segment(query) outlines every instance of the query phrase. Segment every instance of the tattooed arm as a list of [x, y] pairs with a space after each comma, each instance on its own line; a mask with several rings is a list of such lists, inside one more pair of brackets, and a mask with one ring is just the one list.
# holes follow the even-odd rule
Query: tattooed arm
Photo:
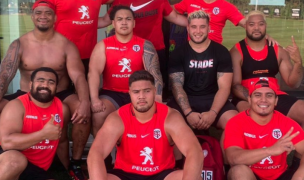
[[155, 100], [159, 102], [162, 102], [162, 95], [163, 85], [162, 74], [161, 76], [159, 61], [157, 53], [152, 43], [151, 42], [146, 40], [144, 44], [144, 48], [143, 61], [145, 69], [146, 70], [153, 75], [154, 79], [155, 79], [156, 95]]
[[18, 69], [20, 62], [20, 40], [18, 39], [14, 41], [13, 41], [9, 47], [9, 48], [7, 51], [6, 55], [2, 61], [1, 60], [0, 79], [0, 99], [1, 101], [6, 92], [10, 82], [11, 82], [15, 75]]
[[174, 72], [176, 73], [171, 73], [169, 74], [170, 84], [172, 84], [172, 89], [173, 95], [177, 103], [182, 110], [182, 112], [185, 116], [187, 115], [186, 119], [190, 125], [193, 129], [197, 128], [197, 125], [200, 120], [201, 116], [199, 112], [192, 112], [192, 110], [189, 102], [188, 97], [186, 93], [183, 88], [184, 82], [184, 72]]
[[242, 57], [235, 46], [230, 50], [231, 59], [232, 57], [233, 72], [232, 89], [232, 93], [237, 97], [243, 100], [247, 101], [248, 93], [248, 89], [241, 85], [242, 77], [241, 69], [242, 63]]

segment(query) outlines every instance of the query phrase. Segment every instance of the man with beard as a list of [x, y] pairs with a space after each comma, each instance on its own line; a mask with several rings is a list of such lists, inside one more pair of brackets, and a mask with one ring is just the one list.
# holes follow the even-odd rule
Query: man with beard
[[[276, 85], [276, 93], [278, 96], [278, 102], [276, 108], [274, 109], [298, 122], [304, 129], [304, 113], [303, 109], [304, 105], [304, 100], [299, 100], [295, 97], [291, 96], [280, 90], [279, 84], [275, 76], [279, 73], [286, 84], [291, 87], [295, 88], [300, 86], [303, 75], [302, 59], [298, 48], [293, 37], [291, 39], [293, 44], [285, 48], [275, 45], [274, 47], [269, 46], [265, 38], [266, 30], [266, 19], [264, 14], [259, 11], [253, 11], [248, 14], [246, 24], [246, 38], [235, 45], [230, 51], [231, 57], [232, 57], [234, 77], [233, 78], [232, 92], [234, 96], [232, 102], [240, 112], [249, 108], [248, 98], [247, 100], [248, 92], [248, 88], [252, 82], [258, 79], [265, 79], [270, 81]], [[294, 162], [299, 164], [299, 159], [295, 157]], [[296, 157], [300, 157], [297, 153]]]
[[[274, 110], [278, 102], [277, 89], [277, 85], [270, 81], [257, 79], [257, 81], [253, 81], [251, 86], [249, 86], [249, 94], [248, 101], [251, 108], [243, 112], [232, 118], [227, 124], [225, 131], [225, 137], [224, 146], [227, 158], [229, 162], [232, 166], [228, 174], [228, 179], [233, 180], [252, 180], [256, 179], [271, 180], [297, 180], [304, 179], [304, 132], [296, 122], [277, 111]], [[287, 155], [294, 150], [301, 155], [301, 160], [299, 168], [288, 168], [287, 163]]]
[[230, 118], [237, 114], [236, 108], [228, 101], [232, 79], [232, 64], [229, 52], [224, 46], [213, 41], [208, 38], [209, 26], [209, 15], [203, 11], [199, 10], [188, 15], [188, 24], [187, 28], [190, 40], [173, 52], [170, 58], [169, 75], [172, 87], [174, 98], [168, 102], [168, 106], [177, 109], [184, 117], [188, 123], [195, 131], [195, 133], [200, 133], [199, 130], [207, 129], [212, 125], [222, 129], [224, 129], [226, 124]]
[[[122, 107], [108, 116], [103, 126], [98, 133], [93, 143], [88, 156], [88, 167], [90, 180], [163, 180], [177, 180], [182, 179], [201, 180], [201, 169], [203, 166], [203, 154], [198, 141], [189, 127], [188, 127], [179, 113], [163, 104], [154, 101], [156, 93], [154, 78], [148, 71], [142, 70], [133, 73], [129, 79], [129, 92], [131, 99], [131, 103]], [[174, 163], [173, 147], [174, 143], [186, 157], [184, 170], [173, 171]], [[117, 143], [117, 156], [114, 169], [107, 172], [105, 168], [104, 159], [111, 151]]]
[[[47, 0], [41, 1], [41, 0], [34, 3], [33, 7], [32, 20], [35, 26], [34, 30], [29, 32], [12, 42], [1, 64], [0, 77], [0, 110], [2, 110], [5, 104], [21, 95], [25, 94], [30, 90], [28, 86], [29, 85], [31, 72], [40, 67], [51, 67], [58, 73], [59, 79], [56, 96], [68, 106], [72, 114], [71, 120], [73, 124], [72, 136], [73, 146], [73, 158], [80, 159], [85, 145], [90, 132], [90, 106], [88, 85], [85, 78], [83, 65], [81, 62], [78, 51], [75, 45], [63, 36], [55, 31], [53, 27], [56, 20], [55, 10], [55, 6]], [[20, 89], [15, 94], [4, 96], [7, 90], [9, 84], [17, 72], [18, 67], [21, 75], [20, 84]], [[69, 88], [71, 79], [77, 91], [77, 96], [74, 92], [73, 88]], [[67, 161], [63, 162], [64, 165], [67, 169], [68, 163], [68, 154], [65, 154]]]
[[295, 98], [280, 90], [279, 84], [275, 76], [278, 72], [287, 85], [293, 88], [299, 87], [303, 76], [302, 63], [302, 59], [298, 48], [293, 37], [291, 39], [293, 44], [285, 48], [278, 46], [268, 46], [265, 38], [266, 30], [266, 21], [265, 16], [262, 12], [256, 11], [252, 11], [247, 15], [246, 30], [246, 38], [235, 45], [230, 52], [232, 57], [234, 74], [232, 90], [234, 97], [232, 102], [235, 104], [239, 111], [243, 111], [249, 108], [249, 104], [247, 100], [248, 92], [248, 88], [251, 84], [251, 82], [260, 79], [265, 79], [270, 81], [276, 85], [276, 92], [278, 96], [278, 103], [275, 109], [285, 115], [297, 121], [304, 129], [304, 110], [303, 112], [304, 101]]
[[[30, 92], [11, 101], [6, 105], [1, 114], [0, 123], [0, 135], [1, 139], [0, 156], [0, 180], [28, 180], [55, 179], [46, 172], [53, 160], [56, 150], [60, 159], [65, 157], [60, 156], [60, 151], [66, 151], [67, 145], [67, 126], [69, 115], [69, 108], [61, 102], [59, 98], [55, 97], [57, 87], [59, 80], [57, 73], [52, 68], [42, 67], [35, 70], [31, 75], [29, 85]], [[64, 149], [62, 145], [66, 146]]]

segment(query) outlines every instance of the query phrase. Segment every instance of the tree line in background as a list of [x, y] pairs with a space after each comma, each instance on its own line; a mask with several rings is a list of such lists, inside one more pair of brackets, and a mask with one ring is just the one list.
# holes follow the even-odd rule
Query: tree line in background
[[[292, 18], [292, 9], [300, 9], [300, 14], [299, 19], [304, 19], [304, 1], [302, 0], [285, 0], [285, 6], [258, 6], [257, 9], [263, 12], [263, 10], [269, 10], [269, 17], [278, 17], [286, 19]], [[249, 5], [250, 1], [251, 0], [226, 0], [237, 6], [241, 13], [243, 13], [243, 15], [246, 10], [250, 11], [255, 10], [255, 6], [253, 5]], [[275, 15], [274, 11], [275, 9], [279, 9], [280, 13], [279, 14], [281, 15], [277, 16]]]
[[[304, 0], [285, 0], [285, 6], [258, 6], [258, 8], [257, 9], [263, 12], [263, 10], [268, 9], [269, 11], [269, 17], [278, 17], [286, 19], [292, 18], [292, 9], [300, 9], [300, 14], [299, 19], [304, 19]], [[227, 1], [232, 3], [233, 4], [238, 7], [238, 8], [242, 14], [245, 14], [245, 11], [250, 11], [255, 10], [255, 6], [254, 5], [250, 5], [249, 6], [250, 0], [227, 0]], [[175, 4], [181, 1], [182, 0], [169, 0], [170, 2], [170, 4]], [[279, 9], [280, 13], [279, 17], [275, 15], [274, 11], [275, 9]]]

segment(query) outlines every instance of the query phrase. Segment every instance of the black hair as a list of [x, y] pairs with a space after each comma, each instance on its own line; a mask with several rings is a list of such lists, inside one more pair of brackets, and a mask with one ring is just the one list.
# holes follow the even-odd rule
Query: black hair
[[31, 77], [31, 79], [32, 83], [37, 73], [41, 71], [45, 72], [49, 72], [53, 73], [56, 77], [56, 85], [58, 85], [59, 81], [59, 79], [58, 75], [55, 70], [51, 69], [53, 68], [45, 67], [41, 67], [37, 69], [32, 72]]
[[135, 14], [134, 13], [130, 8], [130, 7], [122, 5], [116, 5], [118, 6], [114, 6], [111, 11], [109, 15], [110, 16], [110, 20], [114, 20], [115, 16], [117, 12], [117, 11], [122, 10], [128, 10], [132, 13], [133, 19], [135, 18]]
[[140, 71], [136, 71], [132, 74], [131, 75], [129, 78], [129, 87], [130, 87], [132, 83], [138, 81], [142, 80], [149, 81], [154, 85], [155, 85], [155, 81], [154, 78], [148, 71], [144, 70], [138, 70]]

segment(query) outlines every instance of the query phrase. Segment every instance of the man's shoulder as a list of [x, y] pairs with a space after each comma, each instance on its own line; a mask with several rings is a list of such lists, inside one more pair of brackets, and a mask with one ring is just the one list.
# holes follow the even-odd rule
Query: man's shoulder
[[244, 111], [239, 113], [230, 119], [227, 124], [229, 123], [230, 124], [236, 124], [240, 125], [245, 124], [241, 122], [243, 122], [248, 118], [249, 114], [248, 115], [248, 110], [246, 110]]

